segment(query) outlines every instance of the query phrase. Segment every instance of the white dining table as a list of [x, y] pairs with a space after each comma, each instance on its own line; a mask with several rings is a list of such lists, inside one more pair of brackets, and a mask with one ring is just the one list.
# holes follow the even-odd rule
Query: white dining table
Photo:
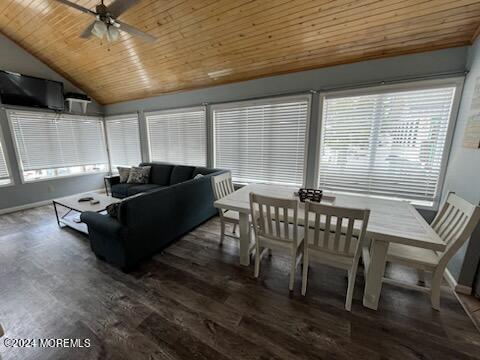
[[[364, 196], [359, 196], [334, 193], [325, 193], [324, 200], [327, 204], [344, 207], [370, 209], [370, 217], [367, 232], [367, 238], [370, 242], [369, 251], [364, 251], [363, 256], [365, 267], [365, 287], [363, 301], [363, 305], [371, 309], [377, 310], [383, 280], [389, 243], [394, 242], [442, 252], [447, 248], [445, 244], [413, 206], [408, 202]], [[250, 265], [250, 255], [254, 247], [250, 238], [249, 225], [250, 208], [249, 196], [251, 192], [263, 195], [281, 198], [297, 198], [294, 193], [299, 189], [291, 186], [264, 184], [250, 184], [221, 199], [215, 201], [214, 206], [219, 209], [239, 211], [240, 264], [246, 266]], [[304, 218], [303, 203], [300, 204], [298, 219], [299, 224], [304, 224]]]

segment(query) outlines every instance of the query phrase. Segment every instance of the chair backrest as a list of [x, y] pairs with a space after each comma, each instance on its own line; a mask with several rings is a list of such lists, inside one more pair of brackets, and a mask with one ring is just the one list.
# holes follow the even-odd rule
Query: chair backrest
[[298, 231], [298, 199], [284, 199], [265, 196], [253, 193], [250, 193], [250, 205], [252, 220], [256, 236], [264, 237], [270, 240], [285, 242], [292, 242], [297, 243]]
[[[309, 214], [310, 224], [310, 230], [305, 233], [305, 245], [312, 249], [348, 256], [359, 255], [361, 251], [361, 245], [365, 238], [370, 212], [368, 209], [361, 209], [347, 208], [321, 204], [312, 202], [308, 200], [305, 203], [305, 214]], [[310, 214], [314, 213], [313, 220]]]
[[212, 184], [215, 200], [218, 200], [234, 192], [235, 191], [232, 180], [231, 172], [226, 172], [212, 177]]
[[432, 223], [431, 226], [441, 239], [447, 244], [447, 249], [443, 252], [441, 262], [446, 263], [468, 239], [477, 225], [480, 219], [480, 207], [472, 204], [453, 193], [449, 193], [445, 202]]

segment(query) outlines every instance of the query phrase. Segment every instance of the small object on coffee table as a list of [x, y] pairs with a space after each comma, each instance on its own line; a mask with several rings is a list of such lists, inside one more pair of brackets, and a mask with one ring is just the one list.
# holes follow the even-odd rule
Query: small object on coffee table
[[95, 205], [100, 203], [100, 201], [99, 200], [91, 199], [90, 202], [91, 205]]
[[323, 192], [322, 190], [316, 189], [300, 188], [298, 192], [298, 196], [299, 196], [301, 202], [305, 202], [307, 199], [314, 202], [320, 202], [322, 198]]
[[78, 199], [78, 202], [85, 202], [92, 201], [93, 199], [93, 197], [89, 196], [85, 197], [83, 197]]

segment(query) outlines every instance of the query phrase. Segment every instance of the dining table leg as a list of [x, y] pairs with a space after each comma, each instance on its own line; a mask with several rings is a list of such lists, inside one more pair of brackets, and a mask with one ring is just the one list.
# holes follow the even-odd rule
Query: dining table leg
[[363, 301], [363, 305], [368, 308], [375, 310], [377, 310], [382, 286], [382, 282], [385, 270], [388, 247], [389, 243], [386, 241], [372, 239], [370, 250], [370, 262], [368, 267], [368, 271], [366, 275], [365, 282], [366, 282], [365, 287]]
[[240, 264], [246, 266], [250, 266], [250, 243], [249, 218], [249, 214], [239, 212], [239, 232], [240, 242]]

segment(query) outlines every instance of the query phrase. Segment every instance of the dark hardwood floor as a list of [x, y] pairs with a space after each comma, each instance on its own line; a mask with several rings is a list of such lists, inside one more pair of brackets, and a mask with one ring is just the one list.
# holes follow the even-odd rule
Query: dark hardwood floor
[[[52, 207], [48, 206], [0, 216], [0, 322], [7, 333], [0, 341], [1, 359], [381, 359], [451, 359], [480, 358], [480, 335], [448, 287], [442, 289], [442, 312], [432, 311], [427, 294], [384, 284], [379, 310], [375, 312], [362, 307], [363, 277], [358, 275], [352, 313], [344, 310], [346, 279], [342, 271], [312, 264], [307, 298], [300, 295], [301, 276], [298, 270], [294, 294], [288, 292], [288, 259], [276, 253], [262, 262], [260, 280], [253, 279], [253, 267], [239, 267], [236, 240], [227, 238], [223, 247], [219, 246], [219, 221], [213, 219], [189, 234], [130, 274], [126, 274], [97, 259], [91, 251], [86, 237], [72, 230], [57, 228]], [[91, 339], [91, 348], [4, 348], [3, 338], [66, 338]], [[408, 269], [389, 267], [390, 275], [415, 282], [415, 274]]]

